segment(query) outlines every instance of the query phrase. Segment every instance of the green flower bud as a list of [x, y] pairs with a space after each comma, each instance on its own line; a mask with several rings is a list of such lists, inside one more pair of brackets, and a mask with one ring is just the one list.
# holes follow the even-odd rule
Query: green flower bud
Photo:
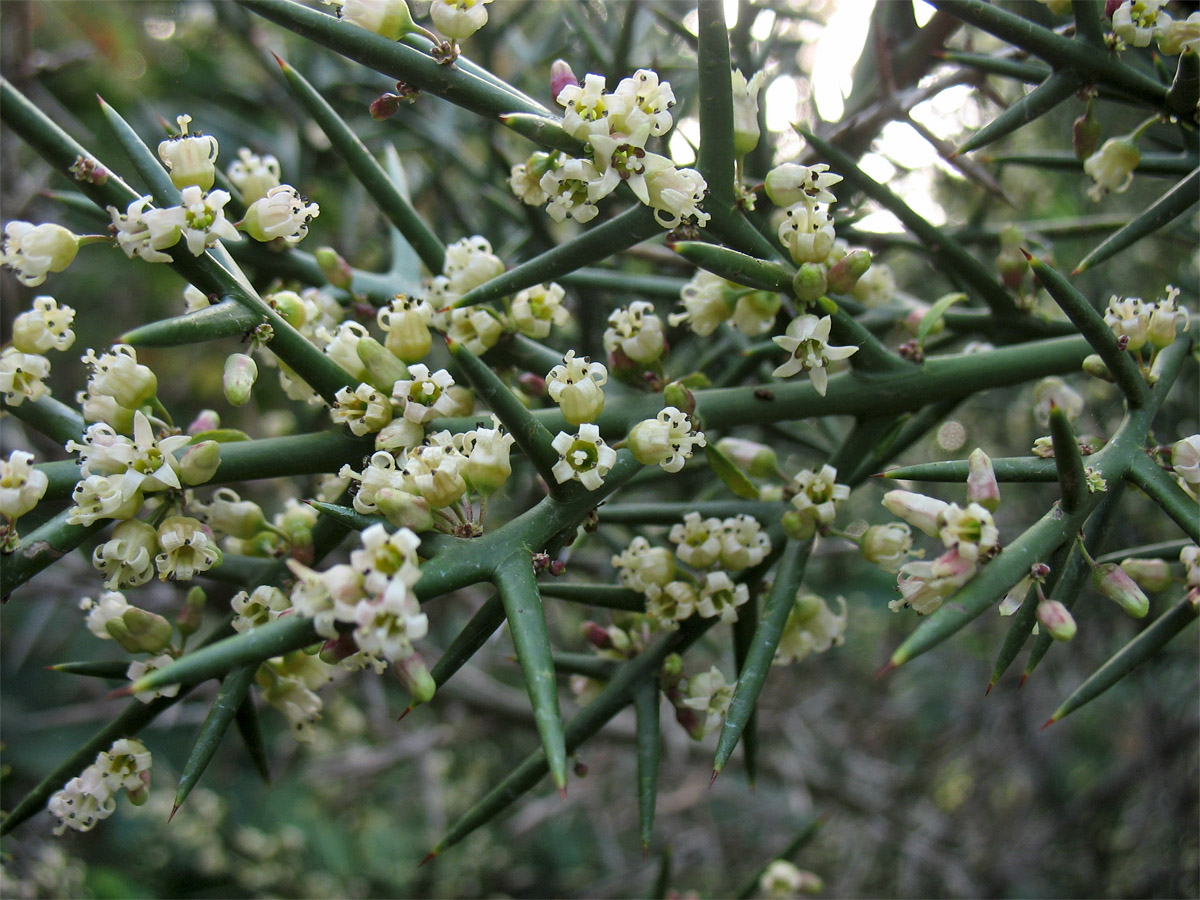
[[381, 514], [394, 526], [408, 528], [417, 533], [428, 531], [434, 527], [434, 519], [428, 502], [423, 497], [394, 488], [383, 487], [375, 493], [374, 501]]
[[1163, 559], [1150, 559], [1128, 558], [1121, 561], [1120, 566], [1130, 578], [1134, 580], [1143, 590], [1158, 593], [1164, 591], [1172, 585], [1174, 581], [1169, 564]]
[[184, 453], [180, 461], [179, 475], [183, 483], [190, 486], [194, 486], [206, 483], [213, 477], [220, 465], [220, 446], [218, 442], [213, 440], [205, 440], [191, 446]]
[[279, 314], [282, 318], [295, 328], [300, 329], [307, 320], [307, 308], [302, 298], [293, 291], [278, 291], [264, 298]]
[[126, 651], [133, 653], [159, 653], [169, 645], [172, 635], [172, 625], [163, 617], [136, 607], [129, 607], [120, 618], [110, 619], [106, 624], [106, 630]]
[[227, 358], [224, 369], [223, 382], [224, 393], [227, 400], [232, 406], [243, 406], [249, 401], [253, 387], [256, 381], [258, 372], [256, 363], [249, 355], [241, 353], [234, 353]]
[[410, 376], [406, 365], [389, 349], [372, 337], [364, 336], [357, 341], [356, 350], [359, 359], [366, 368], [368, 381], [374, 387], [390, 395], [396, 382], [409, 380]]
[[412, 696], [415, 703], [426, 703], [433, 699], [437, 686], [419, 653], [414, 652], [410, 657], [396, 661], [395, 668], [403, 684]]
[[1052, 600], [1042, 599], [1039, 603], [1036, 610], [1036, 617], [1041, 625], [1054, 640], [1065, 642], [1071, 640], [1076, 634], [1077, 626], [1070, 612], [1061, 602]]
[[1115, 380], [1106, 365], [1098, 354], [1089, 354], [1082, 362], [1082, 370], [1087, 374], [1111, 383]]
[[827, 276], [828, 290], [841, 294], [849, 294], [854, 288], [860, 279], [871, 268], [872, 258], [868, 251], [860, 248], [852, 250], [830, 268]]
[[799, 301], [806, 304], [814, 302], [824, 294], [828, 288], [827, 279], [824, 266], [818, 263], [806, 262], [801, 265], [793, 279], [793, 292]]
[[813, 510], [789, 510], [781, 516], [781, 523], [786, 535], [794, 540], [808, 540], [815, 535], [818, 523], [818, 519]]
[[717, 448], [743, 471], [752, 477], [763, 478], [772, 476], [778, 470], [778, 458], [774, 449], [764, 444], [740, 438], [728, 437], [718, 441]]
[[981, 448], [976, 448], [970, 455], [968, 460], [969, 470], [967, 481], [967, 498], [969, 502], [978, 503], [990, 512], [994, 512], [999, 507], [1000, 497], [998, 483], [991, 460]]
[[1093, 584], [1100, 593], [1117, 604], [1130, 615], [1136, 618], [1145, 618], [1149, 609], [1149, 600], [1140, 588], [1122, 567], [1112, 563], [1098, 565], [1093, 569], [1092, 576]]
[[184, 606], [180, 610], [176, 618], [176, 627], [184, 638], [189, 636], [197, 631], [202, 623], [204, 608], [207, 600], [206, 593], [203, 588], [197, 585], [192, 587], [187, 594]]
[[331, 286], [346, 290], [350, 288], [352, 280], [352, 271], [350, 265], [331, 247], [325, 246], [317, 249], [314, 255], [317, 263], [325, 279]]

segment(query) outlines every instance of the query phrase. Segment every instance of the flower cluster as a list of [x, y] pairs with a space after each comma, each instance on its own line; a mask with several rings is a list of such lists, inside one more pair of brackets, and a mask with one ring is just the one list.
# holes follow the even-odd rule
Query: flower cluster
[[1188, 331], [1190, 326], [1188, 309], [1177, 302], [1179, 289], [1168, 285], [1164, 298], [1148, 303], [1139, 298], [1124, 298], [1112, 295], [1103, 317], [1123, 348], [1133, 353], [1144, 364], [1144, 368], [1152, 382], [1157, 380], [1155, 363], [1161, 350], [1173, 343], [1178, 334]]
[[65, 305], [60, 306], [54, 298], [47, 296], [34, 297], [32, 308], [18, 315], [14, 321], [11, 342], [0, 350], [0, 394], [7, 405], [15, 407], [27, 400], [36, 400], [51, 393], [45, 382], [51, 370], [50, 361], [44, 354], [50, 350], [65, 351], [74, 344], [75, 334], [71, 327], [75, 316], [75, 309]]
[[692, 332], [700, 336], [706, 336], [714, 332], [722, 323], [727, 322], [738, 331], [752, 337], [769, 332], [773, 327], [781, 302], [780, 296], [773, 292], [746, 288], [701, 269], [681, 290], [681, 304], [684, 312], [671, 314], [668, 318], [670, 326], [686, 324]]
[[649, 69], [638, 69], [632, 77], [622, 79], [615, 90], [607, 93], [605, 77], [597, 74], [586, 74], [582, 87], [561, 60], [552, 71], [556, 102], [565, 109], [562, 129], [587, 145], [588, 158], [577, 159], [561, 153], [538, 152], [512, 168], [509, 184], [515, 195], [528, 205], [543, 206], [555, 221], [561, 222], [569, 217], [584, 224], [598, 215], [597, 203], [625, 182], [640, 201], [651, 208], [657, 222], [665, 228], [675, 228], [687, 219], [703, 226], [710, 217], [698, 207], [708, 189], [704, 178], [692, 168], [677, 168], [669, 158], [647, 150], [648, 140], [665, 135], [673, 125], [670, 109], [676, 101], [670, 85]]
[[791, 504], [793, 508], [784, 514], [783, 525], [789, 536], [797, 540], [805, 540], [814, 536], [819, 529], [831, 525], [835, 518], [839, 506], [850, 496], [850, 486], [836, 483], [837, 470], [826, 463], [820, 470], [803, 469], [796, 474], [787, 492], [791, 494]]
[[98, 822], [112, 815], [116, 807], [116, 796], [124, 789], [132, 803], [141, 806], [148, 798], [152, 756], [143, 743], [130, 737], [115, 741], [109, 749], [98, 754], [96, 760], [51, 797], [47, 809], [59, 821], [53, 832], [60, 836], [68, 829], [84, 832], [91, 830]]

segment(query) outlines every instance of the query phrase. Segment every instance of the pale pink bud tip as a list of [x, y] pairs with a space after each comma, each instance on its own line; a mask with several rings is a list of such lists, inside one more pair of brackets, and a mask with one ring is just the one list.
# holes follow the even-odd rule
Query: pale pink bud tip
[[557, 59], [552, 63], [550, 71], [551, 95], [556, 101], [562, 90], [568, 86], [578, 86], [579, 83], [570, 65], [565, 60]]

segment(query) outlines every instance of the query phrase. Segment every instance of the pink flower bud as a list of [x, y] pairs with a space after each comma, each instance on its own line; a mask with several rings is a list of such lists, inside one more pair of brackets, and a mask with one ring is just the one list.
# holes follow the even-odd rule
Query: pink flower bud
[[1063, 641], [1070, 641], [1075, 635], [1078, 628], [1069, 610], [1059, 601], [1043, 599], [1039, 602], [1036, 612], [1037, 620], [1047, 631], [1054, 640]]
[[1149, 600], [1139, 587], [1122, 567], [1112, 563], [1096, 566], [1092, 573], [1093, 585], [1101, 594], [1115, 602], [1130, 615], [1136, 618], [1142, 618], [1147, 615], [1149, 608]]
[[872, 261], [870, 253], [862, 248], [851, 250], [829, 270], [827, 277], [828, 289], [833, 292], [843, 294], [849, 294], [854, 288], [860, 279], [870, 268]]
[[582, 629], [584, 638], [591, 644], [598, 649], [610, 649], [613, 645], [612, 639], [608, 631], [597, 623], [589, 620], [583, 624]]
[[563, 89], [569, 85], [578, 86], [579, 83], [570, 65], [565, 60], [557, 59], [552, 63], [550, 71], [550, 85], [552, 98], [556, 101]]
[[216, 411], [209, 409], [203, 409], [187, 427], [186, 432], [188, 435], [193, 437], [203, 432], [215, 430], [220, 428], [221, 420], [219, 415]]
[[225, 395], [228, 402], [234, 406], [243, 406], [249, 401], [252, 389], [257, 377], [257, 366], [253, 358], [246, 354], [234, 353], [228, 357], [224, 368], [223, 385]]
[[194, 486], [207, 483], [215, 474], [220, 465], [220, 445], [217, 441], [204, 440], [188, 448], [181, 458], [179, 466], [179, 474], [183, 483], [189, 486]]
[[399, 95], [389, 92], [381, 95], [369, 104], [369, 112], [372, 118], [377, 121], [382, 121], [394, 115], [398, 110], [403, 99]]
[[1000, 504], [999, 487], [991, 460], [981, 448], [976, 448], [968, 458], [969, 470], [967, 481], [967, 501], [978, 503], [985, 508], [994, 512]]
[[899, 490], [893, 490], [884, 495], [882, 502], [887, 510], [930, 536], [938, 536], [940, 527], [939, 517], [950, 506], [946, 502], [914, 492]]
[[1144, 590], [1156, 593], [1166, 590], [1174, 581], [1168, 563], [1161, 559], [1149, 559], [1127, 558], [1120, 563], [1120, 567]]
[[327, 641], [323, 644], [319, 652], [319, 659], [329, 665], [335, 665], [358, 652], [359, 648], [352, 635], [346, 634]]

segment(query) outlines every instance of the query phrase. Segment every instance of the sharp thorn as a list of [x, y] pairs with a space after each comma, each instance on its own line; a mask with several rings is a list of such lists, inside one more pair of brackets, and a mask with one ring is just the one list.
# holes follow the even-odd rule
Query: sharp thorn
[[168, 823], [170, 823], [177, 812], [180, 808], [180, 802], [175, 802], [170, 813], [168, 817]]
[[418, 865], [418, 868], [420, 868], [433, 859], [439, 854], [435, 851], [431, 851], [424, 857]]
[[890, 660], [886, 665], [876, 672], [875, 677], [877, 679], [881, 678], [888, 673], [898, 667], [898, 664]]
[[985, 697], [989, 695], [996, 683], [990, 681], [985, 691]]
[[401, 713], [397, 720], [398, 723], [403, 720], [416, 706], [410, 705]]
[[567, 798], [567, 789], [565, 785], [559, 788], [559, 795], [561, 800], [565, 801]]
[[1029, 673], [1024, 673], [1021, 678], [1018, 687], [1018, 691], [1022, 688], [1029, 676]]
[[1054, 717], [1050, 717], [1039, 729], [1039, 731], [1045, 730], [1046, 728], [1055, 723], [1058, 719]]
[[709, 786], [708, 785], [710, 791], [713, 786], [719, 774], [719, 770], [714, 769], [711, 776]]

